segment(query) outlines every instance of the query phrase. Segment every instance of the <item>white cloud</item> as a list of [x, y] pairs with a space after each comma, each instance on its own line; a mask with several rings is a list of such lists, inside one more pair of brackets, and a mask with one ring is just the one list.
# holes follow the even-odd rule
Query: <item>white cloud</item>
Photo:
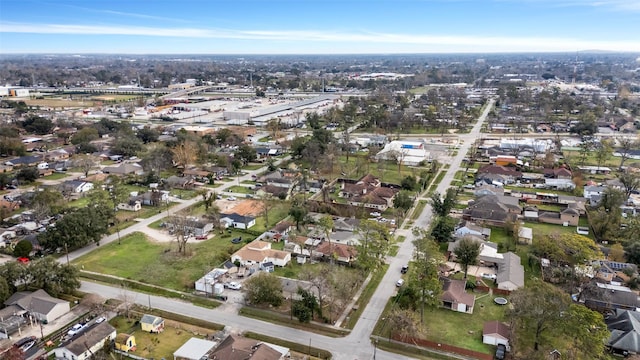
[[271, 30], [246, 30], [183, 28], [163, 28], [128, 26], [41, 24], [13, 23], [4, 22], [0, 24], [0, 33], [59, 34], [82, 35], [106, 35], [206, 39], [229, 39], [297, 43], [309, 47], [306, 43], [345, 44], [353, 44], [354, 49], [372, 48], [375, 44], [384, 52], [391, 48], [409, 51], [424, 52], [434, 48], [447, 49], [442, 51], [479, 52], [568, 51], [587, 50], [640, 51], [640, 40], [621, 40], [603, 41], [568, 38], [490, 36], [455, 36], [424, 34], [411, 34], [364, 32], [345, 32], [294, 30], [275, 31]]

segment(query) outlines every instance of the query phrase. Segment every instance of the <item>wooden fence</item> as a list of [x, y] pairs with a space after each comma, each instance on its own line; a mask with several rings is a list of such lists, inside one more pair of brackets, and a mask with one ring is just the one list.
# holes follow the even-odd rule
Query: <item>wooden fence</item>
[[419, 346], [432, 349], [439, 351], [452, 353], [480, 360], [493, 360], [493, 355], [458, 347], [444, 343], [440, 343], [423, 339], [410, 337], [402, 339], [400, 337], [394, 336], [393, 339], [397, 341], [405, 343]]

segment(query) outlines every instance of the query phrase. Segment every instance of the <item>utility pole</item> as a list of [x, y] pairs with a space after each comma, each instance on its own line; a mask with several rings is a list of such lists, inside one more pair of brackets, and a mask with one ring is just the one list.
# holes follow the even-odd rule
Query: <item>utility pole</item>
[[70, 263], [69, 258], [68, 247], [66, 241], [64, 244], [66, 256], [67, 264], [68, 267]]

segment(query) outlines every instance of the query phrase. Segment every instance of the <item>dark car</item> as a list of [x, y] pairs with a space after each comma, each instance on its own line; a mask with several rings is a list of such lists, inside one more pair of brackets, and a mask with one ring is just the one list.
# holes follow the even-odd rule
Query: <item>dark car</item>
[[406, 274], [408, 271], [408, 265], [404, 265], [403, 267], [402, 265], [401, 272], [402, 274]]
[[495, 355], [495, 359], [501, 360], [505, 359], [506, 355], [506, 346], [503, 344], [498, 344], [497, 347]]

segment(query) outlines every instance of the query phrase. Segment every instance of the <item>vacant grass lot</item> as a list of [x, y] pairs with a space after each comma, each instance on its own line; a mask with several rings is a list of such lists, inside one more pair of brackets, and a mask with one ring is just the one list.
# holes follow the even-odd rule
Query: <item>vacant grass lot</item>
[[222, 235], [218, 234], [211, 239], [187, 245], [187, 255], [176, 254], [176, 245], [169, 243], [156, 243], [148, 240], [143, 233], [135, 233], [123, 238], [120, 245], [114, 242], [103, 246], [75, 261], [76, 264], [82, 266], [84, 270], [117, 276], [182, 291], [193, 289], [193, 283], [205, 273], [218, 266], [244, 244], [233, 244], [229, 241], [234, 237], [242, 236], [244, 240], [253, 240], [246, 234], [234, 231], [230, 234], [226, 233]]

